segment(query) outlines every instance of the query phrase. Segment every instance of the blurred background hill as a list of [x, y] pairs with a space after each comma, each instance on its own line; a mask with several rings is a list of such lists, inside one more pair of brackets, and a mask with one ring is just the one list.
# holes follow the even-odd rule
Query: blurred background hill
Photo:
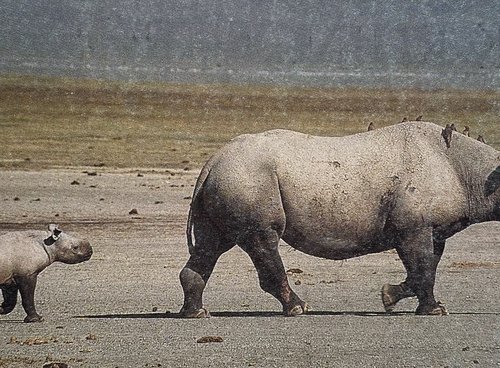
[[0, 73], [12, 73], [136, 81], [158, 81], [188, 83], [235, 83], [296, 85], [338, 87], [343, 86], [372, 87], [498, 89], [500, 85], [500, 2], [493, 0], [452, 1], [320, 1], [170, 0], [125, 1], [109, 0], [56, 0], [52, 1], [4, 0], [0, 6]]

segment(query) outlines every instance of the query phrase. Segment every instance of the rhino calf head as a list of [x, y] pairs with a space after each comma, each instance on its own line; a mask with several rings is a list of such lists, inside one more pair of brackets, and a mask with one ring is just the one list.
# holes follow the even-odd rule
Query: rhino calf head
[[39, 322], [44, 319], [36, 312], [34, 296], [38, 274], [55, 261], [70, 264], [80, 263], [90, 259], [93, 252], [92, 248], [88, 240], [77, 238], [63, 232], [53, 223], [49, 227], [49, 233], [42, 231], [23, 231], [11, 232], [0, 236], [0, 286], [3, 296], [3, 302], [0, 306], [0, 314], [8, 314], [13, 310], [17, 302], [17, 293], [21, 294], [22, 303], [26, 314], [25, 322]]
[[92, 248], [88, 240], [76, 238], [68, 234], [64, 233], [53, 224], [49, 225], [49, 227], [51, 234], [48, 238], [44, 239], [44, 244], [47, 251], [48, 255], [52, 260], [52, 262], [57, 261], [64, 263], [71, 264], [79, 263], [90, 259], [92, 255]]

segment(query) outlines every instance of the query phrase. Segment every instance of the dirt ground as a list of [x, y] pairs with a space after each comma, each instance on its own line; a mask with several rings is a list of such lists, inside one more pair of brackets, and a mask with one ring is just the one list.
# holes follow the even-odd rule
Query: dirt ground
[[[473, 226], [449, 240], [438, 271], [436, 294], [451, 313], [445, 317], [415, 317], [416, 300], [405, 300], [390, 316], [384, 313], [379, 294], [382, 283], [399, 283], [404, 277], [403, 267], [394, 251], [343, 261], [329, 261], [307, 256], [283, 244], [280, 250], [287, 269], [300, 269], [303, 273], [289, 273], [292, 288], [311, 306], [311, 314], [290, 318], [281, 316], [278, 302], [259, 288], [256, 273], [248, 257], [236, 247], [221, 258], [205, 292], [205, 302], [213, 318], [202, 320], [179, 319], [177, 314], [182, 304], [182, 292], [177, 275], [189, 256], [184, 234], [189, 200], [197, 174], [197, 170], [123, 170], [91, 167], [86, 168], [20, 171], [0, 170], [0, 232], [28, 228], [44, 229], [51, 222], [57, 223], [65, 230], [89, 238], [94, 248], [94, 255], [89, 262], [76, 265], [53, 264], [40, 275], [36, 297], [38, 309], [46, 320], [38, 324], [23, 324], [24, 312], [19, 304], [10, 315], [0, 317], [0, 367], [41, 367], [48, 362], [62, 362], [74, 367], [492, 367], [500, 366], [500, 223], [489, 223]], [[209, 336], [220, 342], [198, 343], [198, 339]], [[135, 208], [138, 214], [128, 214]]]

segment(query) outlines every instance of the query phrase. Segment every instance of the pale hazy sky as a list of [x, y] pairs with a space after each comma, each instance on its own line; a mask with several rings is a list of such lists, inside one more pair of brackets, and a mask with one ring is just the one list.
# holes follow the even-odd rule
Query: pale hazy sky
[[451, 1], [326, 1], [204, 0], [88, 1], [76, 0], [70, 1], [2, 0], [0, 7], [0, 73], [9, 72], [136, 80], [162, 80], [195, 82], [216, 81], [315, 84], [333, 85], [352, 84], [366, 85], [381, 84], [419, 86], [429, 82], [436, 88], [453, 86], [500, 89], [500, 4], [499, 0]]

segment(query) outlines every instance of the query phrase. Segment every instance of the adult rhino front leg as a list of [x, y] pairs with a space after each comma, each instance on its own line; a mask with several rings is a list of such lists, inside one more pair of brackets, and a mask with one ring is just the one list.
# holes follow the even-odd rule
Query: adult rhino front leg
[[445, 307], [436, 301], [434, 295], [434, 286], [437, 266], [441, 258], [444, 249], [445, 241], [437, 240], [433, 239], [431, 228], [423, 228], [406, 235], [397, 249], [399, 255], [407, 271], [407, 278], [401, 285], [390, 285], [387, 289], [384, 285], [382, 298], [385, 306], [390, 308], [394, 305], [386, 305], [386, 301], [384, 301], [384, 287], [394, 303], [404, 298], [416, 295], [418, 299], [419, 304], [416, 310], [416, 314], [421, 315], [448, 315]]
[[3, 286], [2, 288], [2, 292], [4, 301], [3, 302], [0, 306], [0, 314], [7, 314], [11, 312], [15, 307], [17, 303], [18, 286], [14, 285], [9, 285], [7, 286]]
[[204, 218], [195, 224], [195, 232], [196, 244], [191, 251], [191, 256], [182, 270], [179, 275], [184, 294], [184, 303], [180, 313], [181, 316], [187, 318], [204, 318], [210, 316], [209, 312], [203, 305], [203, 292], [217, 261], [222, 254], [233, 247], [235, 243], [223, 239], [216, 227], [212, 225], [208, 219]]
[[250, 257], [258, 273], [259, 281], [261, 287], [264, 291], [269, 293], [279, 300], [283, 308], [283, 313], [287, 316], [293, 316], [305, 313], [308, 309], [307, 304], [302, 301], [289, 286], [288, 279], [286, 275], [282, 260], [279, 254], [278, 248], [279, 238], [277, 231], [270, 227], [265, 230], [249, 232], [239, 240], [238, 244]]

